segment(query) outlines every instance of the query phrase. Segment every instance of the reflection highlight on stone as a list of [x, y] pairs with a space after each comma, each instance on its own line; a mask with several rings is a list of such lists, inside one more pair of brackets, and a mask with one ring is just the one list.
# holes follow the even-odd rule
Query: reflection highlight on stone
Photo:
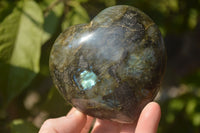
[[87, 41], [92, 38], [93, 34], [94, 33], [89, 33], [91, 34], [87, 34], [85, 35], [81, 38], [79, 43], [84, 43], [82, 42]]

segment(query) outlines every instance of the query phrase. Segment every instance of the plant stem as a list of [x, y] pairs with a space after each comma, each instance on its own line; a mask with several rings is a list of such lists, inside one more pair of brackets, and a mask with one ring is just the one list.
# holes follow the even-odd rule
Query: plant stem
[[56, 0], [50, 4], [43, 12], [44, 16], [46, 17], [53, 8], [61, 2], [64, 0]]

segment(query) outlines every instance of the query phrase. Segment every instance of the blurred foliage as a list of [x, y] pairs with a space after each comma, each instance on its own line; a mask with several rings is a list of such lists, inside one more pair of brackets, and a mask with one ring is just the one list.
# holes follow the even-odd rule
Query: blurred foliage
[[178, 97], [170, 99], [161, 104], [162, 112], [162, 116], [160, 125], [159, 130], [159, 132], [163, 133], [168, 132], [175, 133], [179, 132], [188, 133], [198, 133], [200, 130], [200, 92], [199, 90], [198, 95], [196, 95], [190, 92], [187, 93]]
[[168, 57], [168, 63], [166, 73], [158, 100], [162, 109], [162, 115], [161, 122], [159, 126], [159, 132], [164, 133], [173, 132], [192, 133], [199, 133], [200, 131], [200, 40], [200, 0], [118, 0], [1, 0], [0, 3], [0, 132], [10, 132], [14, 133], [33, 132], [37, 132], [43, 121], [48, 118], [61, 116], [66, 114], [71, 107], [64, 100], [53, 86], [49, 73], [48, 63], [50, 50], [57, 36], [66, 28], [73, 25], [88, 22], [102, 10], [109, 6], [118, 5], [131, 5], [140, 9], [150, 16], [158, 25], [164, 37], [166, 45]]
[[38, 132], [38, 130], [35, 126], [34, 127], [32, 123], [22, 120], [18, 119], [15, 120], [14, 119], [10, 125], [11, 131], [11, 133], [34, 133]]
[[[1, 105], [7, 104], [10, 100], [20, 93], [31, 81], [39, 71], [40, 50], [41, 48], [42, 25], [43, 21], [42, 12], [38, 5], [32, 1], [19, 1], [16, 5], [11, 14], [10, 14], [2, 21], [0, 29], [0, 53], [1, 51], [0, 58], [1, 62], [0, 67], [0, 73], [4, 76], [1, 76], [1, 80], [0, 84], [2, 87], [1, 92], [2, 90], [2, 96], [3, 102]], [[13, 80], [17, 78], [19, 80]]]

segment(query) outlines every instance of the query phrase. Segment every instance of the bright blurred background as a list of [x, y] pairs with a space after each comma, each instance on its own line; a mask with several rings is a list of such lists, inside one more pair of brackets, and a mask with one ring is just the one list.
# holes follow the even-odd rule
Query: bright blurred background
[[32, 133], [36, 133], [45, 119], [62, 116], [67, 114], [71, 107], [64, 100], [53, 85], [49, 72], [49, 68], [48, 63], [50, 50], [56, 38], [63, 30], [72, 25], [89, 22], [94, 16], [107, 7], [115, 5], [131, 5], [136, 7], [148, 14], [156, 23], [159, 27], [164, 38], [167, 51], [168, 59], [164, 80], [160, 91], [156, 99], [161, 106], [162, 112], [162, 116], [158, 132], [161, 133], [200, 133], [200, 0], [34, 0], [1, 0], [0, 3], [0, 132], [3, 133]]

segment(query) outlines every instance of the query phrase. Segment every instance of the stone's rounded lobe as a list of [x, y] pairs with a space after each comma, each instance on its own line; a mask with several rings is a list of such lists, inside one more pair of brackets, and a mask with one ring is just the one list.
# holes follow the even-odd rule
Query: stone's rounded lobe
[[163, 75], [166, 62], [166, 56], [165, 49], [162, 37], [158, 28], [155, 24], [149, 17], [139, 10], [133, 7], [127, 6], [113, 6], [102, 11], [88, 24], [84, 24], [73, 26], [67, 29], [58, 37], [53, 46], [50, 57], [50, 69], [51, 75], [56, 86], [67, 101], [81, 111], [91, 116], [103, 119], [108, 119], [124, 123], [131, 123], [136, 121], [141, 111], [146, 104], [154, 99], [159, 89]]

